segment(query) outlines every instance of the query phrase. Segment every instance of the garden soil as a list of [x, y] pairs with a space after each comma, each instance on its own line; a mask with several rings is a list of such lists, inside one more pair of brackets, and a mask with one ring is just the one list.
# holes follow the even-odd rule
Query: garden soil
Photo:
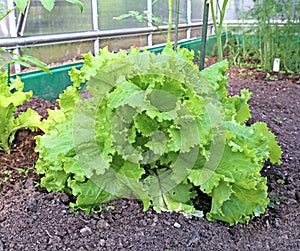
[[[264, 121], [275, 134], [283, 151], [281, 165], [273, 165], [267, 162], [263, 168], [262, 175], [268, 178], [269, 195], [271, 202], [265, 213], [247, 223], [231, 227], [227, 224], [222, 222], [210, 222], [203, 218], [187, 218], [182, 215], [174, 213], [163, 213], [159, 214], [151, 210], [143, 213], [141, 204], [133, 200], [116, 200], [106, 204], [105, 210], [88, 216], [81, 212], [72, 212], [68, 205], [72, 198], [62, 193], [50, 193], [38, 186], [40, 178], [35, 173], [33, 168], [38, 155], [34, 152], [35, 142], [33, 137], [41, 132], [20, 131], [17, 136], [10, 155], [0, 152], [0, 251], [5, 250], [17, 251], [52, 250], [155, 250], [242, 250], [274, 250], [295, 251], [300, 250], [300, 214], [299, 210], [300, 200], [300, 139], [299, 135], [300, 121], [300, 91], [299, 76], [271, 75], [251, 69], [247, 70], [237, 67], [229, 70], [230, 87], [228, 89], [230, 95], [237, 95], [242, 88], [247, 88], [253, 93], [250, 101], [252, 118], [246, 123], [250, 124], [256, 121]], [[35, 98], [19, 108], [19, 112], [29, 107], [36, 110], [46, 118], [46, 108], [53, 109], [57, 104]], [[210, 201], [208, 197], [203, 197], [204, 205], [202, 209], [206, 212], [209, 208]]]

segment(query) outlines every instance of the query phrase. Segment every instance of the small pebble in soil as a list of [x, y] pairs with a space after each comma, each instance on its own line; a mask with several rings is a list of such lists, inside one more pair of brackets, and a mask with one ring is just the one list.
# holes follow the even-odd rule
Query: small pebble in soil
[[4, 249], [4, 245], [2, 241], [0, 239], [0, 251], [3, 251]]
[[50, 193], [46, 195], [46, 199], [50, 201], [54, 199], [54, 194], [52, 193]]
[[85, 226], [84, 228], [80, 229], [80, 233], [84, 236], [87, 236], [92, 234], [92, 231], [89, 227]]
[[6, 220], [6, 216], [2, 215], [0, 215], [0, 222], [4, 222]]
[[174, 225], [175, 228], [180, 228], [182, 226], [177, 222], [175, 222]]
[[199, 238], [201, 234], [201, 230], [199, 229], [197, 229], [189, 240], [188, 239], [187, 246], [191, 246], [193, 244], [198, 242], [199, 240]]
[[31, 200], [28, 205], [27, 207], [28, 209], [29, 210], [33, 212], [36, 212], [37, 210], [37, 204], [35, 200]]
[[296, 191], [295, 193], [295, 197], [298, 203], [300, 203], [300, 191]]
[[285, 180], [286, 177], [285, 176], [281, 171], [277, 170], [274, 171], [276, 176], [280, 179]]
[[28, 189], [29, 188], [34, 186], [34, 180], [32, 178], [28, 178], [24, 185], [24, 187]]
[[109, 223], [108, 225], [107, 221], [100, 219], [102, 220], [99, 220], [97, 225], [98, 229], [104, 229], [109, 227]]
[[280, 228], [282, 224], [281, 220], [279, 218], [275, 218], [275, 227]]
[[100, 239], [99, 244], [102, 248], [103, 247], [106, 245], [106, 241], [104, 239]]
[[68, 195], [64, 194], [62, 194], [60, 198], [61, 202], [66, 204], [69, 203], [70, 200]]
[[144, 227], [148, 226], [147, 222], [145, 220], [141, 219], [139, 222], [140, 225]]

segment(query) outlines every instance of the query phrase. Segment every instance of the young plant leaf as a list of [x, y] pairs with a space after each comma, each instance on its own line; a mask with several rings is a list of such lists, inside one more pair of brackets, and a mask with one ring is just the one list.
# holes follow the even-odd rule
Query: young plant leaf
[[24, 13], [28, 3], [30, 0], [14, 0], [15, 3], [18, 9], [20, 9], [21, 12]]
[[40, 1], [44, 8], [50, 12], [53, 8], [55, 3], [55, 0], [40, 0]]
[[75, 5], [79, 8], [81, 13], [83, 12], [84, 6], [82, 2], [78, 0], [66, 0], [66, 1]]

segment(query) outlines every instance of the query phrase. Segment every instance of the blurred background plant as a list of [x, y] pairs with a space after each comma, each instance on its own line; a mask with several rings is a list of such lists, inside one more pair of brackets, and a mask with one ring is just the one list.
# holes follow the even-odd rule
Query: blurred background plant
[[[173, 26], [173, 12], [174, 4], [176, 5], [175, 8], [175, 39], [175, 48], [177, 47], [178, 33], [178, 29], [179, 7], [179, 0], [168, 0], [168, 21], [164, 21], [159, 17], [154, 15], [149, 11], [145, 11], [141, 12], [137, 11], [130, 11], [117, 17], [114, 17], [114, 20], [123, 20], [123, 19], [131, 17], [135, 19], [140, 22], [144, 22], [149, 23], [160, 30], [167, 43], [171, 43], [171, 33]], [[161, 31], [159, 26], [164, 24], [169, 26], [168, 27], [167, 38], [162, 31]], [[155, 5], [158, 1], [159, 0], [154, 0], [151, 5]]]
[[[217, 0], [215, 1], [212, 0], [208, 1], [210, 6], [213, 23], [217, 39], [218, 56], [218, 60], [221, 61], [223, 58], [223, 51], [222, 38], [223, 26], [223, 22], [225, 17], [226, 9], [228, 2], [228, 0], [223, 0], [221, 6], [221, 1]], [[219, 15], [219, 17], [217, 17], [216, 10], [217, 8]]]
[[[300, 0], [263, 0], [255, 2], [254, 6], [248, 10], [242, 12], [243, 8], [236, 10], [239, 16], [240, 25], [231, 30], [238, 35], [231, 37], [226, 49], [229, 49], [229, 59], [233, 65], [247, 64], [251, 64], [263, 70], [272, 70], [273, 64], [275, 58], [280, 58], [281, 66], [281, 70], [291, 73], [300, 73], [300, 38], [299, 34], [300, 28]], [[242, 0], [242, 6], [246, 2]]]

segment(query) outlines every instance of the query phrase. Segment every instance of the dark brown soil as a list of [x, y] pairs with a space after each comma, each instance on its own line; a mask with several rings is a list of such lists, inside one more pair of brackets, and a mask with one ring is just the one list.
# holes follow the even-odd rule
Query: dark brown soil
[[[203, 218], [194, 218], [188, 219], [181, 215], [166, 213], [157, 214], [151, 210], [143, 213], [141, 207], [137, 202], [129, 200], [117, 200], [107, 204], [114, 206], [114, 211], [109, 207], [97, 214], [87, 216], [80, 212], [70, 212], [68, 205], [69, 199], [67, 195], [60, 193], [48, 193], [43, 189], [37, 186], [39, 178], [34, 172], [34, 165], [38, 155], [33, 150], [35, 145], [34, 136], [40, 132], [19, 131], [10, 155], [0, 152], [0, 250], [10, 250], [14, 251], [23, 250], [153, 250], [292, 250], [300, 250], [300, 144], [299, 140], [300, 116], [300, 93], [299, 76], [292, 77], [275, 75], [270, 76], [252, 69], [244, 70], [238, 67], [230, 69], [229, 73], [231, 86], [228, 90], [231, 95], [239, 93], [240, 89], [247, 88], [253, 93], [250, 103], [253, 116], [248, 123], [252, 123], [256, 121], [265, 121], [276, 135], [283, 151], [282, 160], [283, 164], [279, 166], [266, 163], [262, 174], [268, 177], [269, 193], [272, 202], [264, 215], [247, 223], [231, 227], [222, 222], [212, 223]], [[21, 108], [32, 107], [45, 116], [47, 108], [53, 108], [54, 104], [35, 98]]]

